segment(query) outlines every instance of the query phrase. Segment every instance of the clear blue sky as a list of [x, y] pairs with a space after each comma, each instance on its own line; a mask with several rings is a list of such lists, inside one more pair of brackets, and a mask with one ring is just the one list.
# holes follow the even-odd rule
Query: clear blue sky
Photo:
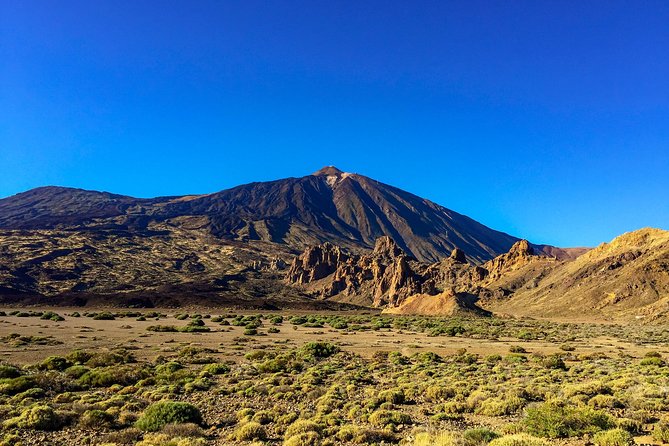
[[565, 246], [595, 245], [625, 231], [649, 225], [669, 229], [669, 1], [655, 1], [324, 1], [203, 1], [3, 0], [0, 4], [0, 197], [48, 184], [112, 191], [141, 197], [211, 192], [248, 182], [304, 175], [330, 164], [392, 184], [470, 216], [494, 228], [535, 241]]

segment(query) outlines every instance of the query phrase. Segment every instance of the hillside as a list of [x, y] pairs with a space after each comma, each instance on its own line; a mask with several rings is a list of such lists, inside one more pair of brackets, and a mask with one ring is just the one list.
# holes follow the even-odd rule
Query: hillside
[[445, 257], [457, 246], [473, 262], [482, 262], [506, 251], [518, 239], [480, 224], [472, 219], [409, 193], [358, 174], [345, 173], [333, 167], [327, 167], [311, 175], [268, 182], [252, 183], [208, 195], [141, 199], [108, 193], [56, 187], [39, 188], [0, 200], [0, 229], [116, 230], [137, 233], [149, 231], [152, 224], [163, 223], [186, 229], [202, 229], [221, 239], [239, 241], [258, 240], [282, 244], [300, 250], [308, 246], [328, 241], [353, 250], [371, 249], [378, 237], [386, 235], [391, 237], [410, 255], [422, 261], [435, 261]]
[[530, 262], [517, 270], [514, 274], [508, 274], [496, 281], [495, 286], [515, 289], [511, 298], [491, 303], [491, 308], [497, 311], [518, 315], [594, 318], [611, 317], [654, 319], [669, 315], [669, 231], [647, 228], [624, 234], [582, 255], [573, 261], [547, 266], [536, 262]]

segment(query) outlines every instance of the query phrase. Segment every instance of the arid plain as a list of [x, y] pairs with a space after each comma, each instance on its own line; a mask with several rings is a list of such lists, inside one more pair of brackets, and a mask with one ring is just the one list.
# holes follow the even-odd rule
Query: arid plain
[[[21, 444], [139, 444], [143, 445], [314, 444], [490, 444], [620, 444], [603, 442], [604, 435], [623, 437], [641, 444], [664, 444], [669, 428], [663, 421], [668, 414], [669, 370], [663, 359], [669, 356], [669, 330], [658, 325], [637, 326], [488, 317], [435, 317], [382, 315], [375, 312], [256, 312], [242, 311], [187, 312], [183, 309], [139, 310], [97, 309], [89, 313], [78, 308], [26, 309], [5, 308], [0, 314], [3, 410], [6, 443], [12, 444], [12, 430], [19, 428]], [[556, 412], [564, 421], [555, 424]]]

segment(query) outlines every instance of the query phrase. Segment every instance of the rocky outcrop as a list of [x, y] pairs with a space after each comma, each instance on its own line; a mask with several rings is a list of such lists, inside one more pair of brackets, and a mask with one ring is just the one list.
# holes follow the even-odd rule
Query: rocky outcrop
[[308, 248], [299, 256], [295, 258], [288, 272], [288, 279], [289, 283], [306, 284], [321, 279], [334, 273], [340, 265], [344, 264], [349, 260], [350, 255], [339, 247], [326, 242], [324, 244]]
[[269, 259], [255, 260], [251, 263], [251, 269], [255, 271], [277, 271], [284, 270], [287, 266], [286, 262], [282, 258], [274, 257]]
[[392, 263], [387, 267], [384, 273], [375, 284], [373, 305], [376, 307], [393, 307], [399, 304], [402, 300], [411, 295], [421, 292], [421, 285], [420, 280], [410, 266], [406, 256], [402, 255], [396, 257]]
[[467, 294], [478, 293], [479, 283], [488, 276], [484, 268], [467, 263], [463, 251], [456, 248], [450, 257], [434, 264], [421, 263], [406, 254], [390, 237], [384, 236], [376, 240], [374, 250], [365, 255], [354, 255], [328, 244], [309, 248], [295, 259], [286, 277], [289, 284], [302, 285], [311, 294], [320, 298], [332, 298], [385, 308], [394, 308], [399, 306], [411, 296], [419, 294], [432, 296], [448, 292]]
[[404, 254], [404, 252], [397, 244], [393, 239], [387, 236], [382, 236], [377, 239], [374, 246], [373, 255], [380, 257], [393, 259]]
[[[384, 236], [376, 240], [374, 249], [367, 254], [355, 255], [330, 244], [309, 248], [296, 258], [286, 278], [290, 284], [298, 285], [315, 297], [353, 302], [385, 309], [402, 308], [401, 312], [408, 311], [412, 308], [420, 308], [422, 313], [439, 304], [448, 302], [450, 309], [463, 308], [482, 310], [472, 300], [483, 299], [487, 301], [507, 298], [516, 290], [540, 280], [546, 267], [560, 263], [554, 258], [535, 254], [535, 250], [529, 242], [522, 240], [514, 244], [508, 253], [501, 255], [481, 266], [468, 263], [463, 251], [457, 248], [453, 250], [450, 257], [432, 264], [422, 263], [407, 255], [390, 237]], [[520, 271], [516, 278], [515, 271]], [[440, 296], [434, 299], [430, 296]]]
[[449, 258], [455, 262], [460, 263], [467, 263], [465, 252], [458, 248], [454, 248]]
[[520, 240], [512, 246], [508, 253], [500, 255], [484, 264], [483, 267], [488, 271], [489, 279], [494, 280], [503, 276], [510, 271], [518, 269], [530, 263], [536, 256], [533, 248], [527, 240]]
[[435, 295], [417, 294], [411, 296], [406, 299], [398, 306], [384, 309], [382, 313], [391, 314], [416, 315], [439, 316], [461, 316], [474, 314], [488, 317], [491, 313], [479, 307], [475, 296], [458, 294], [450, 290]]
[[372, 252], [364, 255], [355, 255], [329, 243], [308, 248], [294, 260], [286, 276], [287, 281], [292, 284], [304, 285], [309, 284], [311, 293], [320, 297], [331, 297], [339, 295], [346, 297], [359, 296], [366, 296], [370, 305], [383, 306], [396, 303], [402, 298], [420, 291], [420, 283], [411, 264], [417, 266], [418, 262], [406, 255], [390, 237], [379, 237]]

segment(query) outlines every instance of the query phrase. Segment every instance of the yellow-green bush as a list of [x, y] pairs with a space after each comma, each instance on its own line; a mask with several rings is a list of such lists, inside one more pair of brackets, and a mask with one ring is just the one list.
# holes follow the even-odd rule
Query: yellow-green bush
[[239, 426], [235, 431], [234, 436], [237, 441], [265, 440], [267, 437], [267, 433], [265, 429], [261, 424], [254, 422], [249, 422]]
[[632, 435], [628, 432], [622, 429], [613, 429], [611, 430], [603, 431], [596, 434], [593, 439], [595, 445], [600, 446], [625, 446], [634, 445], [634, 441]]
[[550, 446], [550, 443], [542, 439], [526, 434], [520, 433], [522, 434], [516, 434], [505, 436], [492, 440], [487, 446]]
[[18, 416], [7, 420], [3, 423], [3, 427], [8, 428], [43, 430], [47, 431], [51, 430], [55, 430], [61, 427], [63, 420], [52, 408], [46, 405], [36, 405], [26, 409]]

